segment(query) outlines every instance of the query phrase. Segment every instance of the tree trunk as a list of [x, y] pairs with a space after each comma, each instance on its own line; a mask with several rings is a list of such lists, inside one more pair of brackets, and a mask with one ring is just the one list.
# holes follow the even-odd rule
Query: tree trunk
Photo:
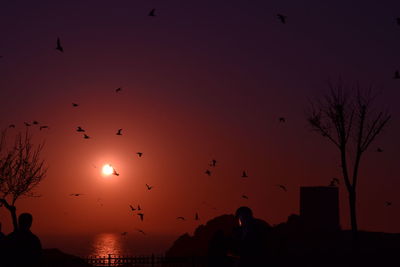
[[351, 188], [353, 189], [349, 190], [349, 202], [350, 212], [351, 228], [353, 240], [353, 249], [354, 251], [358, 251], [359, 246], [358, 231], [357, 217], [356, 210], [356, 193], [355, 189]]
[[9, 209], [12, 219], [13, 227], [14, 231], [17, 231], [18, 229], [18, 224], [17, 219], [16, 210], [15, 206], [11, 206], [11, 209]]

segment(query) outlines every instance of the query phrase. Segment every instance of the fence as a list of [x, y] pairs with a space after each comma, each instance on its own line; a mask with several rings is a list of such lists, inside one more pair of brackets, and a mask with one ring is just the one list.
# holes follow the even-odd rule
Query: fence
[[130, 266], [139, 267], [203, 267], [207, 267], [207, 259], [203, 257], [169, 257], [153, 255], [147, 256], [121, 256], [109, 254], [110, 255], [102, 257], [98, 256], [92, 256], [83, 259], [90, 264], [97, 267], [108, 267], [121, 266], [126, 267]]

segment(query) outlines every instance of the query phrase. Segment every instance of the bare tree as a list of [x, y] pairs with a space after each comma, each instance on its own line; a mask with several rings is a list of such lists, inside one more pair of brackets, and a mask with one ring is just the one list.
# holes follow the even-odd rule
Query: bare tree
[[16, 134], [14, 146], [7, 146], [7, 139], [5, 130], [1, 135], [0, 148], [0, 204], [7, 208], [9, 211], [12, 219], [14, 230], [18, 230], [17, 218], [15, 204], [17, 200], [23, 197], [27, 197], [32, 196], [32, 191], [44, 178], [47, 170], [41, 157], [41, 153], [43, 149], [43, 143], [37, 146], [33, 145], [32, 137], [28, 132]]
[[343, 180], [348, 193], [348, 197], [352, 232], [355, 245], [358, 245], [358, 229], [356, 208], [357, 192], [357, 188], [361, 159], [365, 152], [371, 144], [387, 125], [392, 116], [386, 111], [377, 110], [373, 105], [376, 98], [373, 88], [360, 88], [358, 85], [351, 88], [345, 88], [340, 81], [334, 85], [330, 84], [328, 93], [318, 101], [311, 104], [311, 109], [307, 119], [313, 130], [325, 137], [338, 148], [340, 154], [341, 170], [343, 176]]

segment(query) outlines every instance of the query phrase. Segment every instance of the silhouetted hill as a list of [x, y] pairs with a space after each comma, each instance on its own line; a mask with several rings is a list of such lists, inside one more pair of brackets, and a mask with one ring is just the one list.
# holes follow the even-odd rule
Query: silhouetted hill
[[[360, 245], [358, 255], [352, 249], [352, 232], [339, 230], [333, 231], [313, 231], [304, 225], [299, 215], [289, 215], [287, 222], [279, 224], [274, 226], [270, 235], [268, 245], [272, 254], [268, 255], [272, 264], [279, 266], [356, 266], [364, 267], [375, 266], [397, 266], [400, 262], [396, 255], [400, 250], [400, 234], [396, 234], [360, 231], [359, 235]], [[219, 230], [223, 230], [225, 235], [230, 235], [235, 225], [235, 220], [233, 215], [221, 215], [198, 227], [192, 236], [187, 233], [179, 237], [167, 251], [165, 256], [177, 257], [206, 256], [209, 242], [213, 235]]]
[[234, 215], [221, 215], [207, 222], [206, 225], [201, 225], [197, 227], [195, 231], [193, 237], [186, 233], [180, 236], [166, 252], [166, 256], [170, 257], [193, 256], [206, 256], [207, 254], [208, 244], [212, 236], [219, 230], [223, 230], [225, 235], [230, 235], [235, 225], [235, 220]]

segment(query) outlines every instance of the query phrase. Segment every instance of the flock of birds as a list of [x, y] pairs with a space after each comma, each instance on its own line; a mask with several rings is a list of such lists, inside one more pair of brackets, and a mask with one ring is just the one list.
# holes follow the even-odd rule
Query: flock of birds
[[[131, 212], [136, 212], [136, 214], [140, 220], [140, 221], [144, 221], [144, 214], [142, 209], [140, 205], [134, 206], [130, 204], [129, 208]], [[49, 129], [49, 125], [42, 125], [37, 121], [35, 120], [31, 122], [24, 122], [25, 127], [35, 126], [39, 126], [39, 130]], [[208, 176], [211, 176], [213, 172], [211, 169], [217, 167], [217, 160], [213, 158], [209, 164], [210, 168], [206, 169], [204, 173]], [[92, 137], [87, 134], [85, 129], [81, 126], [77, 126], [76, 132], [82, 133], [84, 139], [89, 139]], [[57, 37], [56, 44], [56, 50], [64, 54], [64, 48], [59, 37]], [[287, 24], [287, 16], [282, 14], [276, 14], [278, 20], [283, 24]], [[327, 186], [339, 186], [340, 182], [338, 178], [333, 178]], [[277, 184], [276, 187], [280, 189], [284, 192], [287, 192], [288, 190], [286, 186], [282, 184]], [[156, 9], [152, 8], [148, 14], [151, 18], [156, 16]], [[247, 171], [243, 170], [240, 178], [249, 178]], [[68, 195], [74, 197], [79, 197], [85, 195], [81, 193], [72, 193]], [[396, 70], [393, 77], [395, 79], [400, 79], [400, 72]], [[286, 117], [279, 117], [278, 120], [279, 123], [286, 123]], [[118, 136], [122, 136], [123, 129], [121, 128], [114, 133]], [[194, 215], [194, 221], [200, 221], [199, 214], [196, 212]], [[178, 220], [185, 221], [188, 219], [182, 216], [175, 217]], [[148, 185], [150, 184], [145, 184], [148, 191], [152, 190], [154, 186]], [[392, 206], [392, 202], [386, 200], [385, 205], [387, 207]], [[123, 88], [119, 87], [114, 90], [117, 94], [121, 92]], [[77, 108], [81, 105], [77, 103], [72, 103], [72, 108]], [[241, 198], [248, 200], [249, 196], [245, 194], [241, 194]], [[202, 203], [215, 210], [218, 209], [205, 202]], [[143, 156], [143, 152], [136, 152], [136, 155], [141, 158]], [[120, 175], [113, 167], [113, 175], [118, 176]], [[141, 229], [136, 230], [145, 236], [147, 234]], [[378, 153], [383, 152], [382, 148], [378, 147], [376, 150]], [[14, 128], [17, 126], [14, 124], [10, 124], [8, 128]], [[400, 18], [396, 18], [397, 25], [400, 25]], [[129, 232], [122, 232], [121, 235], [126, 236]], [[0, 58], [4, 58], [1, 55]]]

